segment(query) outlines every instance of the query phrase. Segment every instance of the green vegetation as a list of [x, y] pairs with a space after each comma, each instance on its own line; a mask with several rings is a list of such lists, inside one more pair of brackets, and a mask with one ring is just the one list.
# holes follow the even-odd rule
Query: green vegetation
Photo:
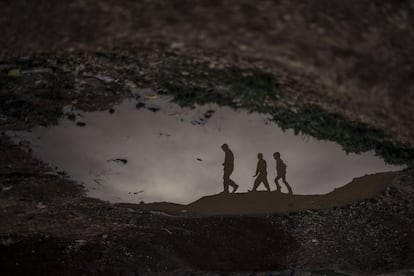
[[197, 65], [189, 64], [181, 58], [173, 58], [165, 69], [161, 79], [161, 87], [176, 97], [175, 101], [183, 106], [193, 106], [197, 104], [201, 105], [211, 102], [236, 108], [243, 108], [249, 111], [270, 114], [275, 122], [284, 130], [293, 129], [296, 134], [309, 135], [321, 140], [333, 141], [341, 145], [346, 152], [360, 153], [367, 151], [373, 151], [384, 158], [386, 162], [393, 164], [411, 164], [414, 160], [414, 149], [394, 142], [392, 137], [387, 137], [382, 131], [361, 123], [351, 122], [339, 115], [329, 113], [317, 106], [313, 105], [291, 106], [287, 104], [289, 96], [273, 75], [256, 70], [243, 70], [235, 68], [221, 69], [212, 69], [205, 65]]
[[[0, 114], [14, 119], [12, 121], [22, 122], [27, 125], [32, 126], [37, 124], [46, 125], [56, 124], [58, 120], [62, 115], [62, 107], [67, 100], [67, 96], [63, 91], [73, 85], [73, 81], [68, 74], [61, 72], [58, 74], [41, 74], [41, 78], [34, 79], [30, 76], [25, 77], [19, 76], [10, 76], [6, 73], [0, 72]], [[18, 65], [22, 69], [30, 68], [31, 64], [28, 65], [26, 61]]]
[[[196, 63], [182, 56], [167, 54], [159, 64], [154, 68], [141, 60], [126, 56], [118, 56], [114, 54], [106, 55], [101, 53], [96, 56], [103, 63], [99, 65], [85, 63], [85, 67], [93, 67], [106, 68], [113, 64], [138, 66], [154, 73], [145, 82], [150, 86], [155, 86], [174, 96], [174, 101], [183, 106], [203, 105], [209, 103], [215, 103], [236, 108], [243, 108], [251, 112], [257, 112], [269, 114], [274, 122], [284, 130], [293, 129], [296, 135], [309, 135], [321, 140], [328, 140], [340, 144], [347, 153], [358, 153], [368, 151], [373, 151], [387, 162], [393, 164], [407, 164], [411, 167], [414, 161], [414, 148], [397, 143], [382, 131], [358, 122], [352, 122], [337, 114], [330, 113], [315, 105], [293, 105], [291, 97], [286, 86], [280, 83], [274, 75], [257, 69], [226, 68], [222, 66], [213, 66], [203, 63]], [[55, 124], [62, 115], [62, 107], [76, 100], [83, 103], [87, 107], [101, 103], [100, 108], [104, 108], [122, 96], [117, 90], [117, 97], [103, 96], [101, 90], [91, 91], [78, 94], [73, 92], [75, 76], [73, 72], [63, 72], [53, 66], [47, 61], [41, 58], [37, 60], [28, 58], [23, 60], [13, 60], [10, 64], [15, 64], [21, 71], [34, 67], [45, 67], [53, 69], [53, 74], [40, 74], [34, 79], [29, 76], [9, 77], [6, 71], [0, 72], [0, 115], [5, 115], [24, 128], [32, 127], [37, 124], [46, 125]], [[139, 83], [140, 75], [131, 75], [133, 71], [121, 69], [115, 73], [119, 79], [133, 79]], [[118, 85], [113, 89], [124, 89]], [[64, 64], [64, 60], [58, 62]]]

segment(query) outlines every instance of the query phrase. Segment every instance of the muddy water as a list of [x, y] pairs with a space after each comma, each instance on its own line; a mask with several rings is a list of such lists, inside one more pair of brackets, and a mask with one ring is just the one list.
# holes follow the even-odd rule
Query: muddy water
[[[262, 152], [267, 163], [268, 178], [272, 191], [276, 188], [273, 180], [276, 174], [273, 152], [278, 151], [287, 166], [287, 179], [296, 194], [324, 194], [351, 181], [355, 177], [377, 172], [398, 170], [402, 167], [388, 165], [381, 159], [369, 151], [360, 155], [347, 154], [335, 143], [317, 140], [311, 137], [295, 136], [293, 131], [283, 131], [262, 114], [252, 113], [214, 105], [200, 106], [194, 109], [182, 108], [170, 102], [168, 98], [149, 98], [145, 102], [145, 106], [140, 105], [134, 100], [127, 100], [115, 107], [113, 114], [107, 111], [89, 113], [72, 111], [77, 115], [76, 122], [63, 118], [57, 126], [49, 127], [37, 127], [30, 132], [10, 134], [18, 141], [28, 141], [35, 155], [86, 186], [89, 196], [111, 201], [136, 203], [141, 202], [166, 201], [180, 203], [188, 203], [206, 195], [218, 193], [223, 190], [222, 182], [224, 153], [221, 148], [222, 143], [227, 143], [235, 155], [234, 171], [231, 177], [240, 187], [238, 192], [245, 192], [252, 187], [257, 163], [257, 153]], [[282, 183], [282, 192], [288, 192]]]

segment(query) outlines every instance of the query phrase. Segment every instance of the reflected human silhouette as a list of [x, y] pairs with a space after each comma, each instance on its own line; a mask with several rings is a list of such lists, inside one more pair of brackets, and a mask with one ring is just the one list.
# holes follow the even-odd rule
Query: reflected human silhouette
[[286, 185], [289, 194], [293, 194], [292, 188], [291, 187], [287, 181], [286, 178], [286, 174], [287, 166], [283, 161], [280, 156], [280, 154], [279, 152], [275, 152], [273, 155], [275, 160], [276, 160], [276, 169], [277, 175], [274, 181], [275, 181], [276, 186], [277, 188], [276, 192], [281, 192], [281, 187], [279, 183], [278, 184], [278, 180], [282, 179], [283, 183]]
[[258, 161], [255, 175], [252, 177], [257, 177], [254, 182], [253, 188], [249, 191], [256, 191], [258, 187], [261, 183], [263, 183], [268, 192], [269, 190], [270, 192], [269, 182], [268, 184], [267, 175], [267, 166], [266, 162], [263, 158], [263, 154], [262, 153], [258, 153], [257, 157], [258, 159]]
[[230, 175], [232, 174], [234, 167], [234, 157], [233, 153], [227, 144], [223, 144], [221, 147], [222, 149], [225, 153], [225, 157], [223, 165], [224, 172], [223, 177], [223, 184], [224, 188], [223, 193], [229, 193], [229, 186], [233, 187], [232, 193], [236, 192], [239, 186], [232, 180], [230, 179]]

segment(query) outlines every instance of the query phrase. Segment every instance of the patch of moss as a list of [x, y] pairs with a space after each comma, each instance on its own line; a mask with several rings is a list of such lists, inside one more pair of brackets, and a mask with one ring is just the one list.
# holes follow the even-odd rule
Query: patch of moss
[[360, 123], [351, 122], [336, 114], [332, 114], [325, 111], [319, 107], [312, 105], [305, 105], [299, 108], [297, 112], [287, 109], [280, 108], [267, 110], [273, 117], [273, 120], [283, 129], [294, 129], [296, 135], [300, 133], [310, 135], [320, 140], [327, 140], [336, 142], [341, 145], [347, 153], [359, 153], [369, 151], [373, 151], [378, 155], [383, 157], [385, 161], [391, 164], [406, 164], [414, 161], [414, 149], [394, 142], [381, 131]]
[[[317, 106], [311, 105], [291, 106], [290, 95], [285, 88], [274, 75], [258, 69], [222, 68], [205, 64], [196, 63], [183, 56], [166, 53], [163, 62], [156, 67], [157, 76], [152, 80], [157, 82], [159, 88], [165, 90], [174, 97], [174, 101], [183, 106], [203, 105], [209, 103], [215, 103], [236, 108], [243, 108], [251, 112], [270, 114], [274, 122], [284, 130], [293, 129], [295, 133], [309, 135], [321, 140], [328, 140], [340, 144], [347, 153], [353, 152], [358, 153], [372, 150], [378, 155], [382, 156], [386, 162], [393, 164], [408, 164], [412, 166], [414, 159], [414, 149], [408, 146], [397, 143], [391, 137], [387, 137], [383, 131], [357, 122], [352, 122], [337, 114], [329, 113]], [[65, 93], [65, 89], [72, 89], [74, 85], [74, 78], [73, 74], [56, 71], [53, 75], [45, 77], [46, 87], [33, 87], [31, 83], [25, 83], [24, 78], [12, 78], [0, 74], [0, 113], [11, 117], [27, 126], [55, 124], [62, 115], [61, 107], [71, 101], [67, 98], [69, 94]], [[142, 62], [130, 57], [111, 54], [96, 53], [96, 55], [108, 60], [111, 64], [116, 63], [127, 64], [131, 63], [144, 66]], [[29, 68], [36, 66], [50, 67], [46, 59], [35, 59], [13, 60], [12, 63], [22, 69]]]
[[280, 97], [280, 91], [279, 84], [275, 78], [271, 74], [255, 69], [249, 70], [236, 68], [212, 69], [205, 65], [199, 65], [189, 64], [185, 58], [181, 57], [169, 57], [167, 64], [163, 69], [160, 78], [162, 88], [167, 90], [175, 96], [175, 100], [182, 106], [194, 106], [194, 104], [205, 104], [210, 102], [214, 102], [220, 105], [225, 105], [233, 107], [247, 106], [251, 109], [263, 106], [263, 101], [276, 100]]
[[[11, 78], [4, 74], [0, 74], [0, 110], [2, 114], [12, 118], [14, 121], [30, 127], [38, 124], [46, 126], [47, 125], [56, 124], [58, 120], [62, 115], [62, 107], [66, 101], [65, 89], [73, 87], [73, 78], [68, 74], [61, 72], [56, 72], [52, 75], [43, 75], [37, 79], [42, 80], [42, 85], [37, 85], [31, 77], [20, 76]], [[48, 66], [43, 61], [39, 62], [22, 60], [22, 62], [15, 62], [19, 68], [30, 68], [33, 64], [37, 65]]]
[[293, 129], [296, 134], [304, 134], [312, 136], [320, 140], [328, 140], [340, 144], [347, 153], [359, 153], [367, 151], [373, 151], [387, 162], [391, 164], [411, 164], [414, 160], [414, 149], [410, 147], [394, 142], [392, 137], [388, 137], [380, 130], [358, 122], [352, 122], [337, 114], [329, 113], [316, 105], [304, 105], [293, 108], [286, 104], [289, 95], [273, 75], [257, 70], [245, 70], [236, 68], [214, 69], [202, 64], [195, 65], [180, 57], [172, 57], [160, 77], [161, 81], [161, 88], [166, 90], [175, 97], [174, 101], [183, 106], [193, 106], [197, 104], [215, 103], [219, 105], [224, 105], [236, 108], [243, 108], [249, 111], [270, 114], [275, 122], [284, 130]]

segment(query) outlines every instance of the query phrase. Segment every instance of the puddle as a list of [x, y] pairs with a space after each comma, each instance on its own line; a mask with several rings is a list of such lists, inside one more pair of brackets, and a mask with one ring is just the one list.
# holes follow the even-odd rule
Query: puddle
[[[194, 109], [182, 108], [172, 102], [166, 96], [162, 98], [148, 97], [144, 105], [132, 100], [126, 100], [109, 112], [79, 113], [75, 122], [68, 119], [61, 119], [59, 125], [47, 128], [38, 126], [30, 132], [7, 133], [16, 141], [28, 140], [35, 156], [66, 172], [69, 176], [85, 185], [89, 196], [111, 201], [132, 203], [165, 201], [186, 204], [206, 195], [220, 193], [223, 189], [223, 167], [224, 153], [220, 146], [226, 142], [234, 153], [234, 171], [231, 177], [239, 186], [238, 192], [244, 192], [252, 188], [257, 161], [257, 153], [261, 152], [267, 162], [268, 179], [272, 191], [276, 188], [274, 181], [276, 174], [273, 152], [279, 151], [283, 160], [287, 165], [287, 179], [293, 189], [293, 194], [325, 194], [350, 182], [353, 178], [371, 173], [399, 170], [403, 167], [389, 165], [371, 152], [360, 154], [346, 154], [339, 145], [332, 142], [319, 141], [311, 137], [295, 136], [293, 131], [283, 131], [263, 114], [252, 113], [214, 105], [199, 106]], [[282, 192], [288, 192], [281, 180]]]

